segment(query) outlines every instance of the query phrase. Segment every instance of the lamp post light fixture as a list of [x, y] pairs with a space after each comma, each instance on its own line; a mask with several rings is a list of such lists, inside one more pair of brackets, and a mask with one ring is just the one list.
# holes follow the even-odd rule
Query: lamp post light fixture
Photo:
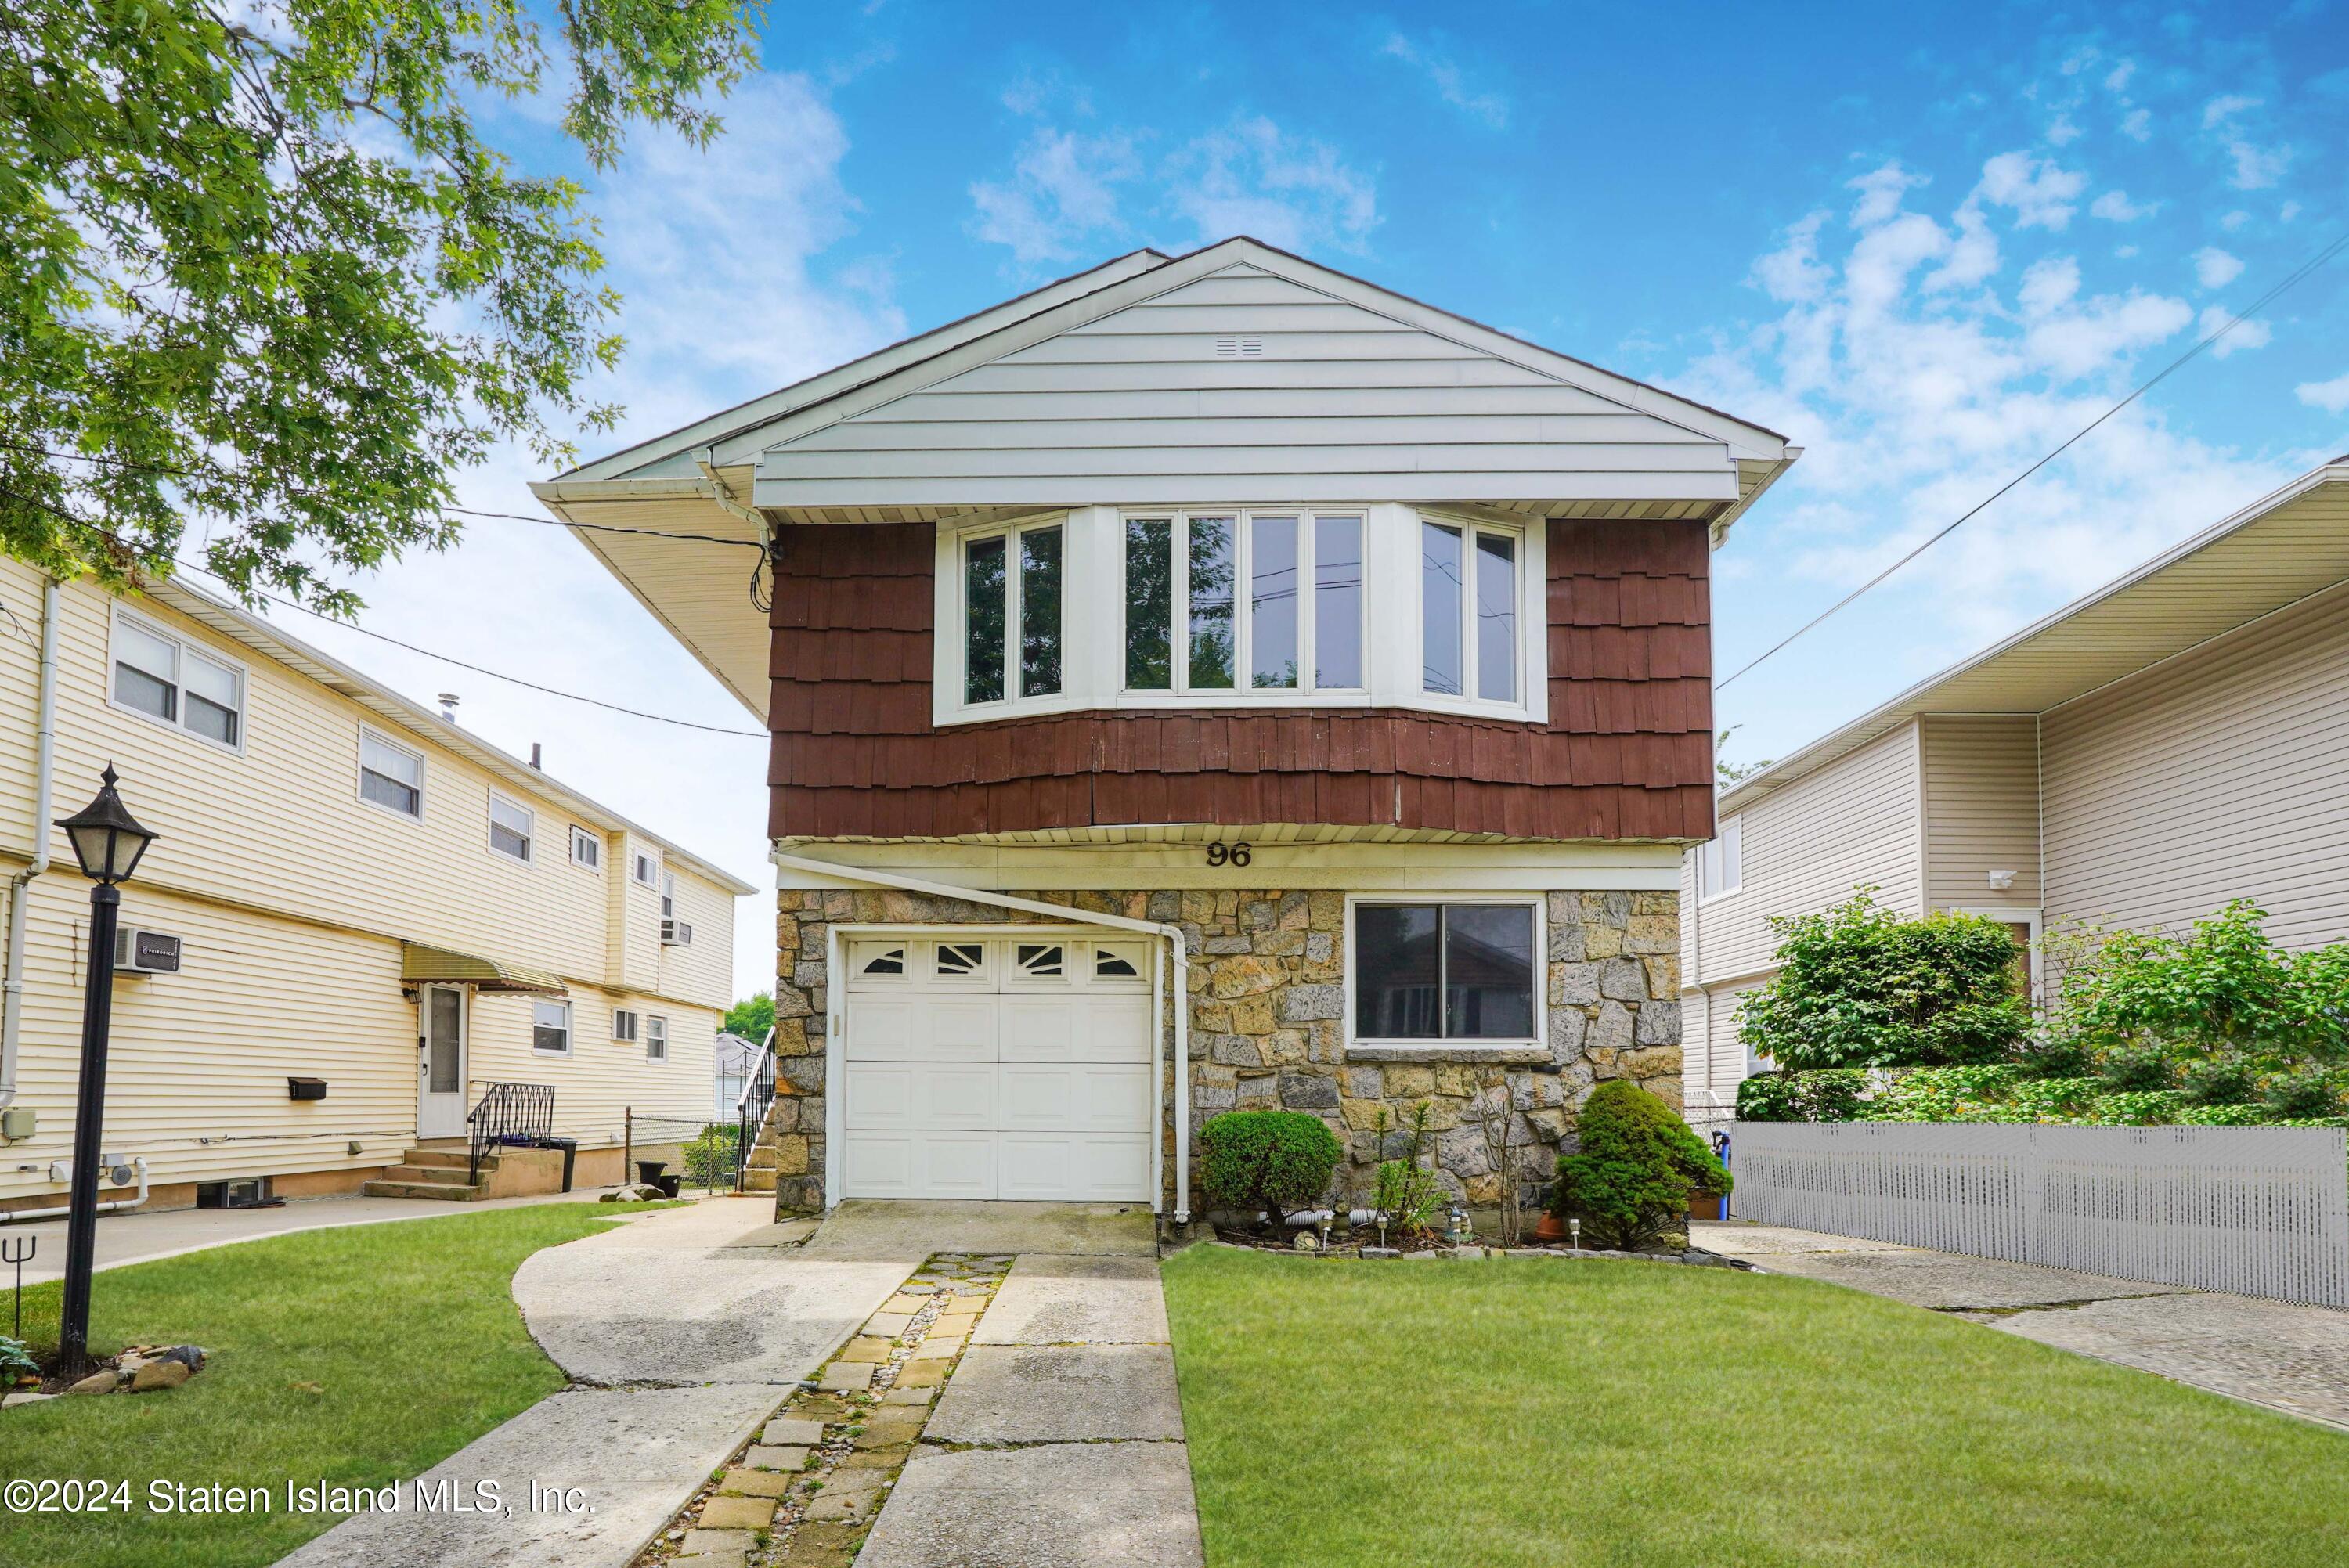
[[129, 880], [154, 835], [129, 814], [116, 789], [118, 776], [109, 762], [102, 773], [100, 793], [81, 811], [54, 823], [66, 830], [84, 874], [91, 879], [91, 930], [75, 1125], [59, 1343], [61, 1368], [72, 1377], [86, 1374], [88, 1365], [88, 1343], [114, 961], [119, 907], [119, 883]]

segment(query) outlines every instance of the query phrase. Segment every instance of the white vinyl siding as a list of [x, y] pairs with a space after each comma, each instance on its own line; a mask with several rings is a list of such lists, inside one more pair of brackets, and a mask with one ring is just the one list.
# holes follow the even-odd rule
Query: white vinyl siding
[[[1968, 716], [1929, 716], [1922, 721], [1927, 859], [1927, 903], [1933, 909], [1972, 908], [2035, 911], [2040, 907], [2038, 724], [2033, 715]], [[1992, 872], [2012, 872], [2013, 882], [2003, 891], [1991, 886]]]
[[2044, 909], [2051, 932], [2068, 921], [2178, 930], [2240, 896], [2270, 911], [2269, 934], [2288, 946], [2307, 947], [2349, 938], [2349, 585], [2341, 586], [2242, 631], [2044, 715], [2042, 725], [2046, 856]]
[[[1460, 335], [1360, 305], [1312, 286], [1239, 263], [1049, 337], [990, 356], [924, 387], [805, 432], [780, 432], [759, 463], [754, 499], [765, 506], [1081, 504], [1109, 495], [1143, 505], [1237, 505], [1303, 494], [1342, 505], [1392, 499], [1735, 498], [1738, 475], [1726, 442], [1469, 346]], [[1245, 333], [1260, 340], [1258, 356], [1218, 356], [1217, 339]]]

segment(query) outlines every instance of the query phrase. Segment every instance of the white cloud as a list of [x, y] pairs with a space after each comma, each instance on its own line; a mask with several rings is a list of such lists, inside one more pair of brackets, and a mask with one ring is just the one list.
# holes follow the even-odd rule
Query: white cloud
[[2083, 132], [2067, 113], [2059, 113], [2048, 128], [2045, 136], [2050, 145], [2060, 148], [2078, 139]]
[[2044, 227], [2059, 232], [2067, 225], [2075, 210], [2073, 203], [2086, 187], [2086, 174], [2060, 169], [2053, 160], [2034, 160], [2029, 153], [2018, 151], [1997, 155], [1984, 164], [1977, 193], [1986, 201], [2015, 211], [2017, 228]]
[[1380, 53], [1413, 67], [1425, 75], [1444, 102], [1495, 130], [1506, 127], [1510, 106], [1506, 97], [1491, 90], [1476, 90], [1468, 84], [1459, 65], [1449, 57], [1432, 51], [1399, 32], [1391, 35]]
[[1006, 181], [975, 181], [968, 190], [977, 211], [970, 232], [981, 241], [1007, 245], [1019, 266], [1076, 256], [1098, 240], [1122, 232], [1118, 189], [1137, 176], [1142, 169], [1132, 139], [1123, 133], [1090, 136], [1043, 127], [1035, 131], [1016, 156], [1012, 174]]
[[1907, 171], [1896, 159], [1847, 181], [1847, 188], [1860, 193], [1848, 220], [1854, 227], [1867, 227], [1884, 222], [1899, 212], [1905, 191], [1930, 183], [1928, 178]]
[[2150, 109], [2138, 108], [2131, 110], [2121, 119], [2118, 128], [2123, 135], [2141, 143], [2150, 140], [2152, 117]]
[[2204, 108], [2200, 125], [2206, 132], [2215, 132], [2232, 165], [2229, 183], [2244, 190], [2266, 189], [2278, 183], [2293, 152], [2289, 146], [2264, 147], [2251, 140], [2240, 129], [2240, 120], [2247, 112], [2263, 106], [2262, 98], [2242, 95], [2226, 95], [2211, 99]]
[[2125, 93], [2137, 68], [2135, 61], [2124, 61], [2104, 77], [2104, 85], [2106, 89], [2116, 94]]
[[2236, 232], [2244, 228], [2251, 221], [2251, 216], [2248, 211], [2238, 209], [2225, 213], [2220, 221], [2220, 227], [2228, 232]]
[[1374, 178], [1350, 166], [1332, 145], [1285, 132], [1268, 117], [1238, 118], [1225, 129], [1198, 137], [1170, 158], [1163, 169], [1167, 210], [1194, 224], [1203, 242], [1245, 232], [1282, 249], [1303, 251], [1325, 247], [1360, 253], [1380, 220]]
[[2091, 215], [2099, 219], [2117, 222], [2131, 222], [2153, 215], [2163, 204], [2158, 200], [2140, 203], [2132, 201], [2125, 191], [2116, 189], [2101, 193], [2090, 206]]
[[2327, 381], [2301, 383], [2295, 388], [2295, 396], [2302, 405], [2321, 408], [2335, 416], [2349, 411], [2349, 372]]
[[2199, 284], [2206, 289], [2222, 288], [2240, 275], [2245, 265], [2239, 258], [2218, 247], [2205, 246], [2191, 256]]
[[2263, 100], [2257, 98], [2240, 95], [2225, 95], [2214, 98], [2206, 104], [2201, 119], [2202, 128], [2207, 130], [2216, 128], [2242, 111], [2261, 106]]
[[1785, 302], [1817, 298], [1833, 274], [1817, 263], [1818, 234], [1828, 214], [1816, 211], [1788, 228], [1782, 246], [1756, 259], [1750, 276], [1774, 299]]
[[2251, 318], [2238, 321], [2230, 328], [2232, 315], [2222, 306], [2211, 305], [2202, 311], [2197, 324], [2199, 336], [2208, 337], [2226, 328], [2226, 335], [2213, 343], [2209, 351], [2215, 357], [2223, 359], [2239, 351], [2253, 350], [2265, 346], [2272, 340], [2271, 325], [2263, 319]]

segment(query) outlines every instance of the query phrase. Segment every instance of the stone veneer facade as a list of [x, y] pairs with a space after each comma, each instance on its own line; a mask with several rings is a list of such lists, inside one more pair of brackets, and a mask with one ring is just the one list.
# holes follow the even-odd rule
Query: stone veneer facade
[[[1473, 1108], [1504, 1086], [1511, 1107], [1508, 1142], [1525, 1202], [1537, 1202], [1563, 1144], [1570, 1150], [1574, 1114], [1597, 1081], [1629, 1077], [1679, 1108], [1681, 1089], [1677, 893], [1670, 892], [1551, 892], [1547, 894], [1547, 1044], [1502, 1054], [1417, 1047], [1348, 1054], [1344, 1012], [1345, 892], [1338, 890], [1190, 890], [1123, 892], [1028, 892], [1019, 896], [1082, 910], [1178, 925], [1191, 943], [1192, 1130], [1226, 1109], [1287, 1108], [1321, 1115], [1347, 1150], [1336, 1180], [1341, 1195], [1367, 1203], [1381, 1151], [1373, 1128], [1381, 1108], [1398, 1122], [1428, 1101], [1437, 1164], [1453, 1198], [1476, 1207], [1497, 1202], [1503, 1188]], [[827, 937], [831, 924], [1009, 924], [1050, 922], [977, 903], [895, 892], [785, 890], [779, 898], [776, 1042], [779, 1097], [770, 1123], [779, 1147], [779, 1205], [796, 1212], [823, 1207]], [[1168, 1205], [1205, 1213], [1204, 1194], [1174, 1203], [1171, 1126], [1164, 1129]]]

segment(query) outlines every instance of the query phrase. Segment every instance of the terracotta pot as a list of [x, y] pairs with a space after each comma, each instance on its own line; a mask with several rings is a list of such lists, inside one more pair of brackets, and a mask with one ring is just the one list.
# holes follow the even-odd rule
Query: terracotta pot
[[1688, 1205], [1688, 1217], [1693, 1220], [1718, 1221], [1727, 1219], [1725, 1196], [1696, 1194], [1690, 1198]]
[[1532, 1237], [1536, 1242], [1545, 1244], [1567, 1242], [1570, 1234], [1567, 1221], [1545, 1211], [1536, 1222], [1532, 1231]]

